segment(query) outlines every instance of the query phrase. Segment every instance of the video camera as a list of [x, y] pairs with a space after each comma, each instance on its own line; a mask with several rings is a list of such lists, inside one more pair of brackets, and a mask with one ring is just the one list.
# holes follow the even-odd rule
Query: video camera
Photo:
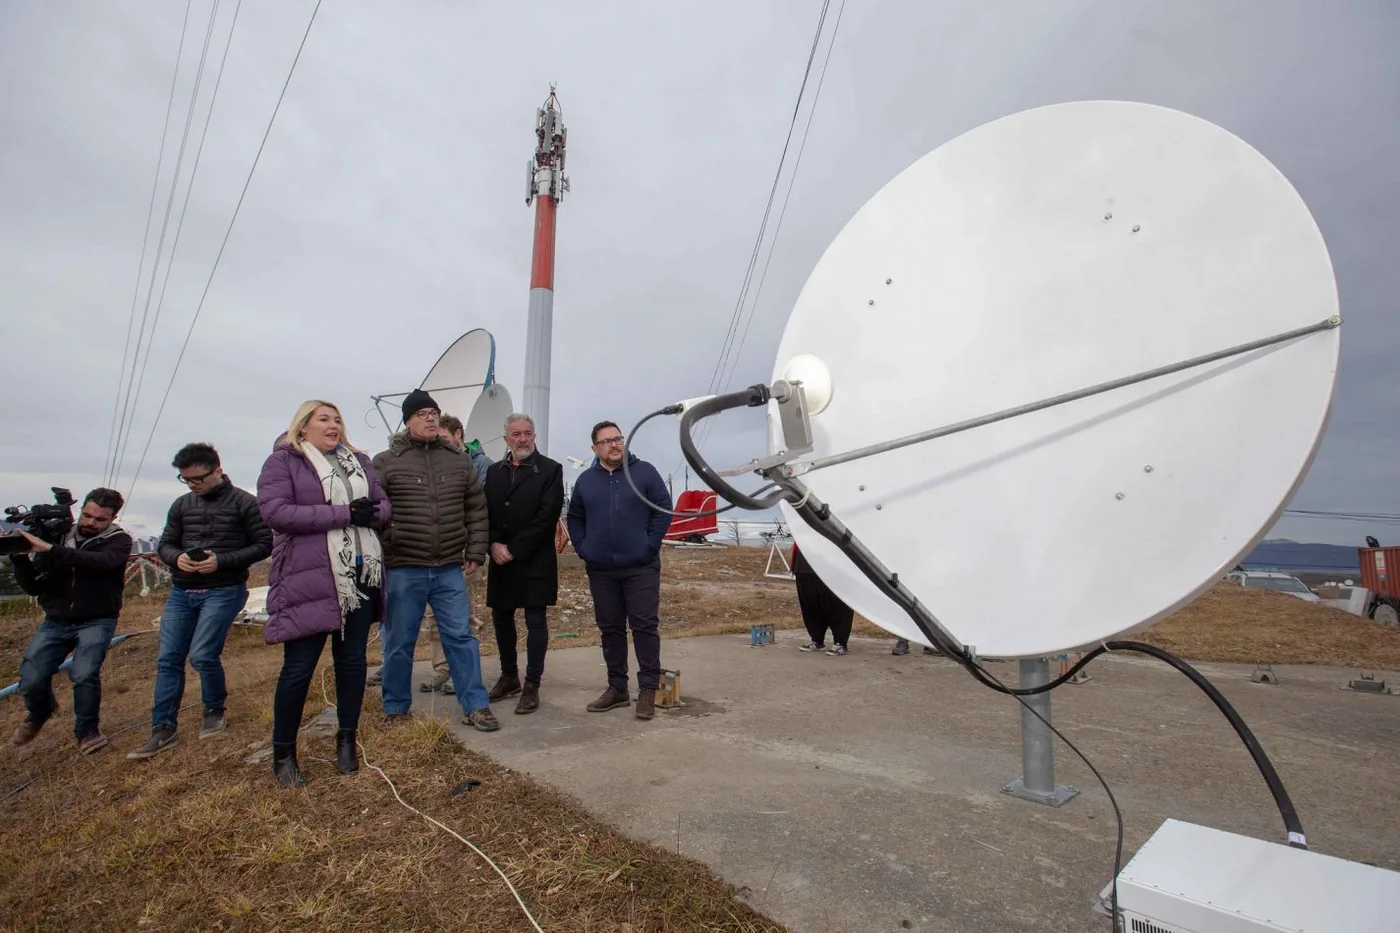
[[[61, 544], [74, 525], [72, 510], [75, 500], [70, 490], [52, 486], [54, 504], [40, 504], [29, 507], [13, 506], [4, 508], [5, 520], [10, 523], [24, 525], [28, 532], [41, 540], [53, 545]], [[32, 546], [22, 535], [15, 533], [0, 534], [0, 556], [27, 552]]]

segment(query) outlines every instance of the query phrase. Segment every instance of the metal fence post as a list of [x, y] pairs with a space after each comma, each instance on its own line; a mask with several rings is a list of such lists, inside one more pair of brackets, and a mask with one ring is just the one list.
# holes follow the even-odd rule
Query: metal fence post
[[[1079, 794], [1079, 790], [1071, 786], [1055, 784], [1054, 775], [1054, 737], [1047, 723], [1051, 722], [1051, 695], [1049, 691], [1021, 698], [1030, 709], [1021, 706], [1022, 776], [1003, 787], [1003, 792], [1022, 799], [1057, 807], [1062, 805]], [[1049, 682], [1049, 660], [1045, 658], [1023, 659], [1019, 662], [1019, 685], [1024, 688], [1041, 686]], [[1031, 712], [1032, 708], [1044, 721]]]

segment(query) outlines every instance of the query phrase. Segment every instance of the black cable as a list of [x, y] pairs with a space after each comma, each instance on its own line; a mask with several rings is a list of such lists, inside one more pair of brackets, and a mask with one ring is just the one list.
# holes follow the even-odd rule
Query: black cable
[[[653, 510], [676, 517], [699, 518], [715, 516], [736, 508], [738, 504], [733, 502], [717, 509], [695, 512], [682, 512], [664, 508], [658, 504], [652, 502], [640, 491], [632, 477], [628, 463], [628, 452], [631, 448], [632, 440], [646, 422], [657, 416], [676, 414], [681, 411], [681, 406], [675, 405], [659, 409], [643, 417], [626, 437], [623, 459], [623, 472], [634, 494]], [[758, 495], [773, 487], [770, 483], [753, 494]]]
[[[1134, 651], [1161, 660], [1179, 671], [1206, 694], [1227, 719], [1243, 742], [1272, 793], [1288, 835], [1288, 846], [1307, 849], [1306, 836], [1296, 809], [1268, 755], [1233, 706], [1207, 678], [1185, 661], [1167, 651], [1145, 643], [1129, 641], [1108, 641], [1088, 652], [1062, 676], [1037, 688], [1009, 688], [983, 667], [969, 648], [957, 644], [942, 629], [933, 615], [865, 545], [831, 513], [830, 508], [794, 479], [783, 475], [776, 499], [788, 501], [798, 514], [814, 531], [833, 542], [878, 590], [905, 611], [931, 643], [962, 666], [981, 684], [1013, 697], [1056, 735], [1086, 764], [1104, 788], [1113, 806], [1118, 826], [1112, 889], [1113, 923], [1116, 931], [1118, 912], [1116, 879], [1121, 869], [1123, 828], [1121, 812], [1108, 784], [1090, 760], [1051, 723], [1026, 703], [1024, 697], [1045, 693], [1065, 683], [1097, 657], [1111, 650]], [[710, 484], [719, 493], [728, 488], [700, 454], [691, 435], [694, 422], [731, 408], [764, 405], [771, 396], [767, 386], [755, 385], [743, 391], [704, 400], [687, 409], [681, 419], [680, 439], [683, 452], [702, 477], [714, 477]], [[682, 406], [672, 406], [662, 411], [676, 412]], [[741, 494], [740, 500], [759, 502]]]
[[261, 141], [240, 194], [209, 275], [189, 326], [163, 397], [152, 424], [151, 429], [128, 491], [128, 502], [134, 491], [161, 417], [169, 398], [194, 329], [201, 314], [211, 286], [262, 154], [322, 2], [317, 0]]

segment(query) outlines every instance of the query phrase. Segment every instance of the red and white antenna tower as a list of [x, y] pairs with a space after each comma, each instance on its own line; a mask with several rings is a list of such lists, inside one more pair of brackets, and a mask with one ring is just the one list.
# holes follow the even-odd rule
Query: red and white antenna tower
[[527, 326], [523, 408], [536, 422], [536, 447], [547, 452], [551, 363], [553, 287], [557, 204], [569, 187], [569, 181], [564, 175], [566, 139], [567, 133], [553, 84], [548, 99], [537, 112], [536, 149], [528, 164], [526, 204], [536, 204]]

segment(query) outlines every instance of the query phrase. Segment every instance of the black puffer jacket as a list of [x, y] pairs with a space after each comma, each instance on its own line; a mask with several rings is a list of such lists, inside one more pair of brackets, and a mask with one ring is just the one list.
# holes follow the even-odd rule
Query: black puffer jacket
[[[268, 558], [272, 549], [272, 531], [264, 524], [255, 496], [235, 486], [226, 474], [221, 484], [207, 494], [186, 493], [172, 503], [158, 548], [160, 558], [170, 567], [175, 585], [188, 589], [207, 589], [246, 583], [251, 565]], [[178, 570], [177, 559], [182, 554], [199, 547], [217, 555], [217, 568], [208, 574], [193, 574]]]
[[372, 463], [393, 508], [388, 530], [381, 534], [388, 568], [460, 565], [467, 561], [485, 563], [489, 539], [486, 501], [481, 481], [471, 458], [447, 439], [437, 438], [430, 442], [415, 440], [404, 430], [393, 437], [389, 449], [375, 456]]
[[80, 623], [109, 618], [118, 618], [122, 604], [126, 564], [133, 547], [133, 540], [126, 531], [114, 524], [102, 533], [89, 538], [78, 539], [71, 533], [61, 546], [55, 546], [46, 554], [12, 556], [17, 581], [25, 592], [38, 598], [47, 618], [60, 623]]

